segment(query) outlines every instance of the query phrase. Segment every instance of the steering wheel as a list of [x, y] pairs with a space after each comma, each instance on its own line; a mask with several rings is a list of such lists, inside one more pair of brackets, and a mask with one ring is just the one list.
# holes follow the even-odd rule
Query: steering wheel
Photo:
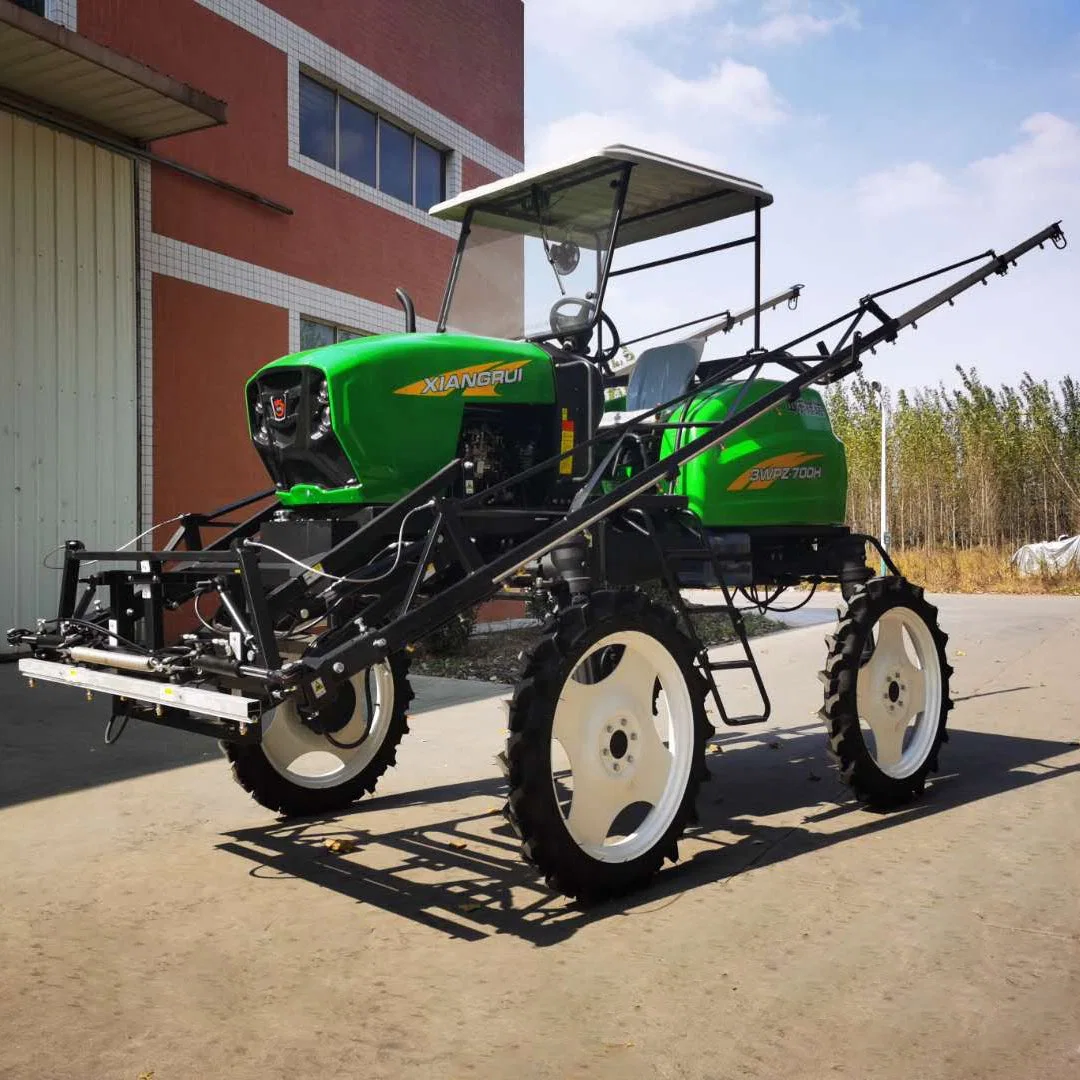
[[[586, 355], [594, 328], [581, 325], [590, 322], [596, 309], [595, 300], [564, 295], [554, 303], [549, 314], [549, 321], [552, 331], [560, 336], [569, 349]], [[594, 358], [605, 374], [611, 374], [608, 365], [621, 348], [621, 341], [617, 328], [606, 312], [600, 311], [599, 320], [607, 329], [611, 337], [611, 343]], [[562, 309], [572, 306], [572, 311], [564, 313]]]

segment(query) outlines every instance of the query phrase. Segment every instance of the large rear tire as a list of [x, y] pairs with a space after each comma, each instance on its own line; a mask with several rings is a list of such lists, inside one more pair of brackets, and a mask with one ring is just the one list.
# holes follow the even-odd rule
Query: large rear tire
[[548, 633], [529, 656], [510, 705], [507, 756], [509, 779], [508, 815], [522, 841], [525, 858], [538, 868], [552, 889], [589, 902], [631, 891], [648, 881], [667, 859], [677, 860], [677, 842], [693, 816], [698, 788], [706, 775], [704, 745], [712, 730], [704, 712], [705, 683], [695, 665], [693, 645], [677, 627], [672, 613], [635, 591], [596, 592], [587, 603], [562, 610], [548, 625]]
[[831, 640], [826, 666], [821, 676], [825, 689], [821, 716], [827, 727], [830, 754], [839, 767], [841, 778], [864, 803], [883, 810], [907, 803], [923, 792], [928, 773], [937, 770], [940, 745], [947, 740], [946, 721], [952, 705], [948, 691], [952, 670], [946, 660], [947, 637], [937, 625], [937, 610], [924, 599], [923, 590], [900, 577], [875, 578], [855, 590]]
[[341, 688], [336, 706], [327, 710], [324, 735], [302, 721], [293, 702], [286, 702], [263, 716], [263, 738], [258, 744], [223, 743], [235, 780], [260, 804], [286, 817], [323, 815], [338, 812], [374, 790], [378, 780], [396, 761], [396, 748], [408, 730], [407, 711], [413, 695], [407, 676], [408, 657], [400, 652], [357, 676]]

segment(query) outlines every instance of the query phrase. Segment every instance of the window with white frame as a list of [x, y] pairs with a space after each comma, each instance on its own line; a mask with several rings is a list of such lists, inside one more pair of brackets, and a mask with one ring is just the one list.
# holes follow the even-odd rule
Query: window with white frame
[[369, 335], [369, 331], [360, 331], [351, 329], [302, 316], [300, 320], [300, 346], [302, 350], [311, 349], [333, 344]]
[[301, 72], [300, 79], [299, 140], [301, 154], [424, 211], [444, 199], [446, 191], [446, 153], [411, 131], [335, 89]]
[[77, 0], [13, 0], [16, 6], [22, 8], [71, 30], [76, 30], [76, 10]]

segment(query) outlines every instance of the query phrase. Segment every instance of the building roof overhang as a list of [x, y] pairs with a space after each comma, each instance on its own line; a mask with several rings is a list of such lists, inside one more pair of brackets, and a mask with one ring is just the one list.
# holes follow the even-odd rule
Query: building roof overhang
[[0, 0], [0, 104], [9, 103], [21, 109], [81, 122], [131, 142], [142, 143], [226, 123], [225, 103], [6, 0]]

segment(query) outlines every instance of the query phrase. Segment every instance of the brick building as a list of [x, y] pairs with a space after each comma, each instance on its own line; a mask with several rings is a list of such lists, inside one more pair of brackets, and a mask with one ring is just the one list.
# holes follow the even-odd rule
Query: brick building
[[410, 290], [423, 327], [436, 313], [457, 227], [428, 218], [427, 205], [520, 167], [523, 150], [523, 5], [516, 0], [127, 0], [0, 0], [0, 492], [0, 622], [10, 625], [50, 609], [56, 577], [39, 569], [41, 555], [68, 536], [109, 547], [180, 511], [207, 508], [264, 487], [266, 476], [248, 441], [242, 402], [243, 381], [263, 362], [306, 345], [405, 326], [394, 286]]

